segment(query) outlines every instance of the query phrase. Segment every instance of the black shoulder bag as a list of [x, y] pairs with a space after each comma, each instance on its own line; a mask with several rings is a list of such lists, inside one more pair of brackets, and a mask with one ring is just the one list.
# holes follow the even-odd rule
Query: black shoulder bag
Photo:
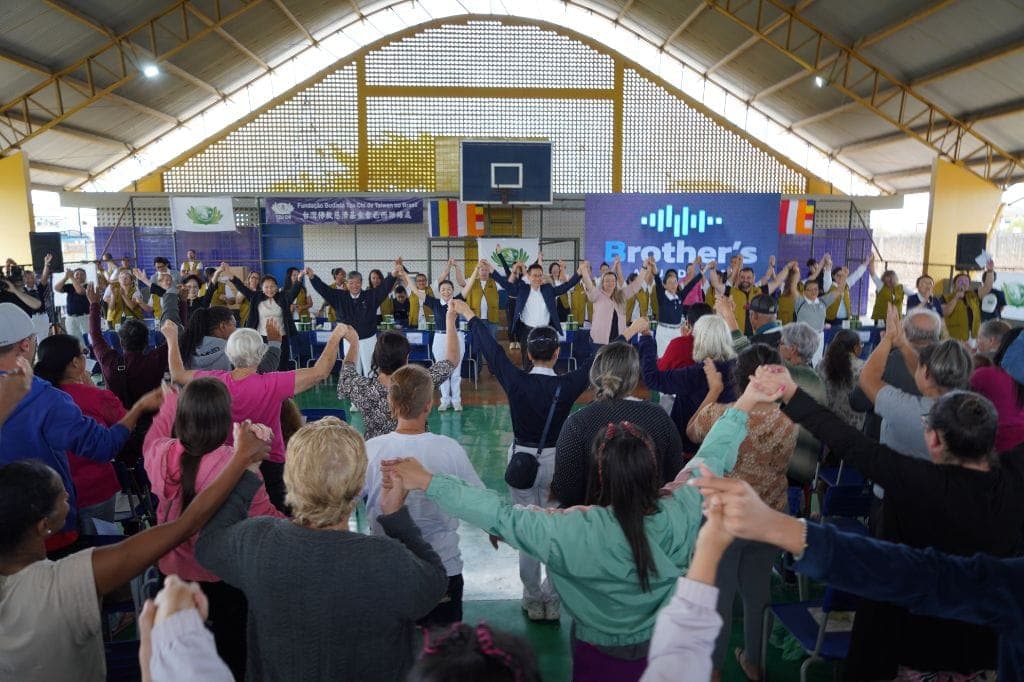
[[504, 478], [509, 486], [517, 489], [526, 490], [532, 488], [536, 480], [539, 467], [539, 463], [537, 455], [544, 446], [558, 401], [562, 385], [558, 384], [547, 417], [537, 449], [538, 453], [531, 453], [517, 449], [516, 443], [513, 447], [513, 454], [507, 466]]

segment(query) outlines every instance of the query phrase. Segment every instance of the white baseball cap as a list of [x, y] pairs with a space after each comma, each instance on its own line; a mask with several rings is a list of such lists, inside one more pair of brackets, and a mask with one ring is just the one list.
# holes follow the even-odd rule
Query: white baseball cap
[[34, 336], [36, 331], [31, 319], [23, 310], [13, 303], [0, 303], [0, 347], [16, 343], [30, 336]]

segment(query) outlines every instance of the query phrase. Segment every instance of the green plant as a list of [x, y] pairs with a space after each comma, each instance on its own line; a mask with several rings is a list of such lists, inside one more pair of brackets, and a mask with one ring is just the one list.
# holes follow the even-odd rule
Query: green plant
[[186, 214], [189, 219], [195, 224], [208, 225], [219, 223], [223, 217], [223, 213], [216, 207], [204, 206], [190, 206]]

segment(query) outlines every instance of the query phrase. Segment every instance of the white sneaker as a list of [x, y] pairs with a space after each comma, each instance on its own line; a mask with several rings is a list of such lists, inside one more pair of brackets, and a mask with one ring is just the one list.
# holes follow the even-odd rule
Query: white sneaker
[[544, 619], [548, 621], [560, 621], [560, 600], [553, 600], [551, 601], [544, 602]]
[[461, 412], [463, 410], [461, 402], [454, 402], [453, 401], [452, 406], [453, 411], [457, 412]]
[[450, 406], [450, 403], [442, 402], [441, 402], [438, 407], [438, 412], [443, 412], [448, 410]]
[[541, 621], [545, 620], [545, 605], [542, 601], [529, 600], [525, 598], [522, 601], [522, 608], [526, 613], [528, 618], [532, 621]]

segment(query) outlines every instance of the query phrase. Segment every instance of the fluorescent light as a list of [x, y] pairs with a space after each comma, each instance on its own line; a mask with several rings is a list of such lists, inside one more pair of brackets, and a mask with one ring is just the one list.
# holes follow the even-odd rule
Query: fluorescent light
[[824, 78], [821, 76], [815, 76], [814, 79], [814, 84], [819, 88], [823, 88], [826, 82]]
[[153, 78], [159, 75], [160, 71], [158, 67], [154, 64], [148, 64], [143, 67], [142, 71], [143, 75], [149, 78]]

